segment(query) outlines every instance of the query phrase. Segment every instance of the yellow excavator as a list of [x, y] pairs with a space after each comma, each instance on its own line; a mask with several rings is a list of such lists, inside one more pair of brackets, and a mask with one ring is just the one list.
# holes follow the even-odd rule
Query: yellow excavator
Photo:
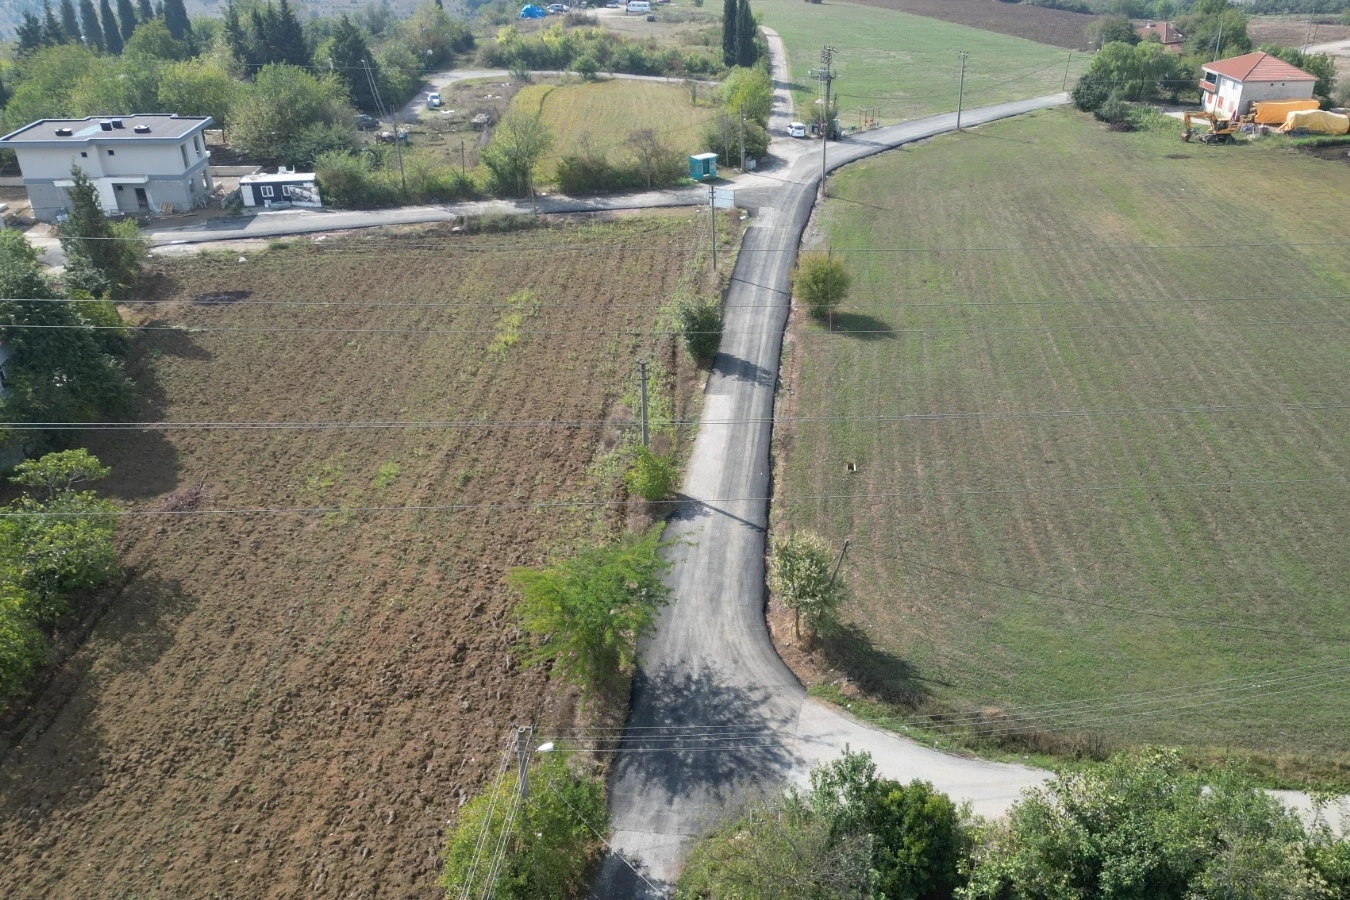
[[1184, 112], [1183, 117], [1184, 128], [1182, 138], [1186, 142], [1190, 142], [1193, 134], [1192, 119], [1198, 119], [1207, 122], [1209, 126], [1209, 131], [1199, 134], [1199, 140], [1203, 143], [1231, 143], [1235, 140], [1234, 135], [1237, 130], [1234, 123], [1228, 120], [1218, 119], [1213, 113], [1205, 112]]

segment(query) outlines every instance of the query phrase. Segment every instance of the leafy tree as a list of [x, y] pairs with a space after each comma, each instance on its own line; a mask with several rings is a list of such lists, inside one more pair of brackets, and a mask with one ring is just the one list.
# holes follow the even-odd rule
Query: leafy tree
[[197, 58], [167, 65], [161, 69], [158, 90], [159, 108], [173, 110], [180, 114], [193, 116], [210, 115], [217, 127], [228, 128], [230, 109], [240, 85], [225, 68], [211, 58]]
[[1109, 43], [1122, 42], [1132, 46], [1141, 43], [1141, 38], [1135, 30], [1128, 17], [1122, 15], [1110, 17], [1100, 21], [1096, 30], [1099, 42], [1099, 46], [1103, 47]]
[[586, 690], [611, 681], [634, 662], [637, 641], [654, 627], [655, 613], [669, 601], [669, 590], [661, 579], [670, 566], [661, 556], [660, 526], [640, 535], [625, 534], [609, 546], [587, 549], [542, 569], [512, 568], [506, 581], [522, 595], [518, 613], [525, 631], [538, 641], [526, 657], [531, 664], [550, 664], [560, 676]]
[[70, 44], [43, 49], [17, 58], [10, 100], [4, 111], [5, 128], [13, 129], [41, 118], [63, 117], [71, 112], [69, 100], [72, 89], [104, 61], [95, 52], [81, 45]]
[[533, 196], [535, 171], [544, 154], [553, 146], [554, 135], [539, 115], [532, 115], [510, 108], [497, 127], [491, 142], [479, 157], [488, 171], [494, 191], [507, 196]]
[[742, 67], [749, 67], [754, 65], [758, 58], [759, 50], [756, 41], [758, 32], [748, 0], [740, 0], [737, 7], [736, 24], [735, 65]]
[[124, 43], [130, 40], [138, 24], [134, 7], [130, 0], [117, 0], [117, 12], [121, 36]]
[[[177, 39], [170, 33], [163, 19], [150, 19], [138, 25], [135, 32], [126, 43], [123, 51], [125, 57], [138, 57], [144, 60], [153, 60], [176, 61], [188, 59], [193, 56], [192, 49], [186, 42]], [[173, 109], [175, 113], [183, 114], [183, 110]]]
[[107, 52], [114, 55], [120, 55], [123, 49], [124, 43], [109, 0], [100, 0], [100, 17], [102, 21], [103, 45]]
[[37, 459], [26, 460], [15, 467], [9, 481], [26, 487], [43, 489], [44, 493], [40, 500], [49, 501], [61, 495], [73, 492], [76, 485], [101, 480], [111, 474], [111, 469], [102, 465], [98, 459], [83, 448], [49, 453]]
[[43, 25], [42, 21], [30, 11], [25, 10], [20, 23], [16, 29], [16, 50], [20, 55], [32, 53], [45, 45]]
[[118, 57], [106, 56], [98, 58], [82, 76], [72, 79], [64, 103], [64, 110], [71, 115], [105, 115], [111, 110], [119, 110], [155, 108], [160, 69], [155, 60], [133, 56]]
[[344, 134], [350, 134], [354, 121], [344, 85], [335, 76], [328, 74], [312, 74], [290, 65], [268, 65], [259, 71], [249, 89], [238, 92], [230, 110], [233, 142], [249, 154], [293, 162], [313, 149], [316, 133], [331, 137], [333, 128]]
[[738, 0], [724, 0], [724, 7], [722, 21], [722, 51], [723, 65], [732, 66], [737, 63], [737, 41], [739, 18], [739, 7]]
[[748, 158], [761, 158], [767, 153], [770, 140], [768, 133], [758, 122], [747, 120], [742, 126], [737, 116], [730, 113], [725, 113], [705, 131], [703, 145], [705, 149], [718, 154], [720, 164], [730, 166], [739, 165], [741, 138], [743, 133], [746, 154]]
[[1176, 751], [1153, 751], [1136, 756], [1123, 756], [1089, 770], [1059, 775], [1014, 805], [1005, 824], [992, 827], [976, 857], [969, 885], [957, 894], [966, 900], [1012, 897], [1031, 898], [1067, 897], [1142, 898], [1173, 900], [1196, 897], [1315, 898], [1320, 892], [1314, 872], [1303, 850], [1306, 836], [1298, 818], [1278, 801], [1227, 769], [1199, 773], [1186, 770]]
[[723, 326], [721, 303], [717, 298], [704, 297], [684, 300], [676, 306], [676, 315], [686, 349], [695, 360], [702, 362], [713, 360], [720, 346]]
[[57, 229], [62, 247], [70, 260], [86, 262], [99, 282], [82, 285], [91, 295], [101, 297], [105, 294], [112, 299], [122, 299], [134, 284], [140, 272], [141, 264], [148, 247], [139, 236], [114, 229], [101, 206], [96, 188], [87, 174], [77, 166], [72, 166], [71, 175], [74, 185], [67, 190], [69, 200], [68, 217]]
[[1112, 86], [1102, 73], [1089, 71], [1080, 77], [1071, 95], [1074, 105], [1079, 109], [1085, 112], [1091, 112], [1096, 110], [1110, 98]]
[[1187, 53], [1207, 61], [1245, 53], [1252, 49], [1252, 44], [1247, 32], [1247, 18], [1243, 11], [1226, 0], [1196, 0], [1189, 15], [1182, 17], [1178, 23], [1180, 30], [1186, 35], [1185, 48]]
[[823, 251], [801, 254], [793, 275], [793, 287], [795, 295], [806, 304], [812, 316], [819, 318], [829, 316], [832, 328], [833, 311], [846, 300], [852, 280], [844, 265], [843, 260]]
[[763, 126], [767, 126], [773, 103], [773, 87], [767, 71], [760, 68], [734, 68], [728, 74], [720, 87], [724, 108], [730, 113], [738, 115], [742, 113], [749, 119]]
[[80, 40], [80, 29], [75, 7], [72, 0], [60, 0], [60, 19], [63, 32], [67, 41], [75, 42]]
[[42, 42], [44, 46], [56, 46], [67, 42], [68, 36], [53, 10], [50, 4], [50, 0], [44, 0], [43, 7], [42, 30]]
[[[33, 596], [8, 577], [0, 577], [0, 712], [7, 707], [6, 699], [19, 692], [32, 673], [46, 660], [47, 641], [35, 621]], [[4, 526], [0, 524], [0, 532], [4, 532]]]
[[10, 96], [2, 78], [0, 78], [0, 112], [7, 106]]
[[805, 618], [812, 634], [826, 634], [837, 626], [839, 608], [845, 596], [842, 582], [832, 579], [834, 561], [830, 549], [820, 537], [808, 531], [785, 535], [775, 535], [771, 543], [768, 582], [772, 590], [794, 613], [794, 630], [799, 637], [801, 619]]
[[[171, 35], [178, 40], [188, 40], [192, 35], [192, 26], [182, 0], [165, 0], [163, 11], [163, 20]], [[142, 0], [143, 4], [147, 0]]]
[[602, 845], [596, 835], [609, 833], [609, 815], [601, 782], [593, 777], [576, 774], [568, 765], [565, 755], [557, 752], [537, 755], [530, 769], [528, 798], [521, 802], [509, 833], [503, 836], [518, 783], [515, 771], [500, 775], [463, 807], [445, 848], [441, 882], [447, 897], [459, 897], [469, 885], [481, 892], [486, 884], [486, 865], [479, 841], [494, 849], [504, 838], [504, 861], [491, 900], [533, 900], [537, 898], [577, 898], [586, 896], [586, 872]]
[[[439, 4], [422, 3], [407, 22], [401, 24], [405, 42], [417, 48], [422, 54], [424, 63], [437, 66], [449, 63], [455, 54], [474, 49], [475, 40], [472, 32], [465, 23], [454, 20]], [[427, 50], [431, 51], [429, 59], [425, 58]]]
[[663, 500], [672, 493], [677, 483], [678, 470], [672, 458], [666, 455], [658, 455], [645, 446], [640, 446], [635, 450], [631, 466], [625, 474], [624, 480], [629, 491], [649, 501]]
[[102, 29], [92, 0], [79, 0], [81, 28], [86, 44], [97, 51], [103, 51], [104, 45]]
[[[7, 394], [0, 402], [0, 422], [79, 422], [126, 412], [131, 388], [120, 362], [100, 333], [79, 327], [107, 322], [117, 314], [110, 306], [98, 303], [50, 303], [59, 296], [41, 271], [36, 252], [19, 232], [0, 229], [0, 297], [24, 299], [0, 299], [0, 336], [16, 353], [8, 365]], [[28, 325], [58, 326], [42, 328], [14, 327]]]
[[662, 141], [656, 131], [649, 129], [641, 129], [630, 133], [625, 142], [625, 146], [633, 156], [646, 187], [651, 189], [657, 186], [671, 184], [679, 180], [684, 174], [683, 159], [679, 153]]

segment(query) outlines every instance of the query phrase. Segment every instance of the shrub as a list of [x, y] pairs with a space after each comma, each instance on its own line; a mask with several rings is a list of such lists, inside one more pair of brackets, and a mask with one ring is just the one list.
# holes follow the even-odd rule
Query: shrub
[[1099, 73], [1088, 72], [1081, 76], [1071, 94], [1074, 105], [1080, 110], [1086, 112], [1093, 112], [1111, 97], [1111, 86], [1108, 79]]
[[630, 466], [623, 479], [629, 491], [649, 501], [658, 501], [670, 496], [676, 486], [678, 478], [678, 470], [672, 458], [667, 455], [658, 455], [645, 446], [639, 446], [635, 452]]
[[[707, 152], [716, 152], [719, 156], [719, 164], [729, 167], [739, 165], [740, 153], [741, 126], [737, 117], [730, 114], [725, 114], [709, 126], [704, 135], [703, 146]], [[754, 121], [748, 120], [744, 124], [744, 140], [747, 159], [760, 159], [768, 153], [769, 137], [767, 131]]]
[[771, 542], [768, 577], [769, 586], [777, 597], [794, 612], [794, 630], [799, 636], [801, 619], [805, 618], [812, 633], [816, 635], [831, 633], [838, 626], [838, 610], [844, 598], [843, 584], [832, 580], [833, 559], [831, 551], [822, 539], [809, 531], [785, 535], [775, 535]]
[[1095, 110], [1093, 112], [1094, 117], [1098, 120], [1116, 127], [1129, 125], [1131, 106], [1119, 97], [1113, 96]]
[[656, 612], [669, 601], [670, 592], [661, 579], [670, 566], [661, 556], [660, 526], [640, 535], [626, 534], [608, 546], [586, 549], [542, 569], [516, 568], [508, 572], [507, 583], [522, 594], [518, 612], [524, 630], [536, 639], [536, 645], [525, 657], [529, 664], [550, 664], [558, 675], [587, 691], [613, 681], [633, 664], [637, 641], [652, 629]]
[[720, 302], [714, 298], [697, 298], [681, 301], [675, 310], [685, 347], [694, 359], [701, 362], [710, 361], [716, 354], [720, 346], [722, 331], [722, 312]]
[[796, 297], [806, 304], [812, 316], [819, 318], [828, 316], [832, 318], [833, 311], [846, 299], [851, 283], [851, 277], [844, 266], [843, 260], [824, 252], [803, 253], [793, 274], [793, 287]]
[[[517, 809], [513, 820], [509, 815], [518, 786], [517, 774], [510, 770], [487, 784], [482, 792], [463, 807], [445, 848], [441, 882], [447, 897], [458, 897], [471, 890], [474, 896], [528, 900], [535, 898], [574, 898], [586, 896], [586, 872], [601, 845], [596, 835], [609, 833], [609, 815], [600, 780], [572, 772], [563, 753], [538, 754], [529, 774], [530, 795]], [[491, 851], [503, 841], [503, 859], [493, 892], [485, 895]], [[504, 836], [509, 819], [511, 828]]]

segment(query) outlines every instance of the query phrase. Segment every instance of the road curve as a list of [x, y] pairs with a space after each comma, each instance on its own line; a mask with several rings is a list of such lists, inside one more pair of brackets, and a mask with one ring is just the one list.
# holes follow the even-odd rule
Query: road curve
[[[770, 486], [771, 423], [783, 331], [788, 317], [790, 272], [822, 178], [820, 150], [812, 150], [774, 171], [772, 186], [737, 191], [737, 205], [753, 213], [727, 294], [726, 334], [706, 385], [702, 423], [692, 450], [683, 485], [684, 511], [671, 520], [666, 534], [675, 544], [669, 581], [675, 600], [661, 615], [655, 635], [641, 644], [629, 725], [609, 783], [614, 847], [625, 858], [607, 857], [594, 891], [601, 898], [657, 896], [675, 879], [687, 842], [752, 792], [803, 780], [813, 764], [835, 756], [846, 744], [871, 751], [885, 775], [906, 779], [921, 777], [983, 814], [1001, 813], [1025, 788], [1043, 782], [1048, 772], [942, 754], [864, 725], [811, 698], [773, 649], [765, 623], [765, 544]], [[876, 130], [827, 147], [829, 168], [956, 129], [954, 112]], [[965, 111], [962, 124], [974, 125], [1063, 104], [1063, 94]], [[780, 98], [785, 91], [786, 68], [775, 65]], [[623, 860], [639, 861], [645, 884]]]

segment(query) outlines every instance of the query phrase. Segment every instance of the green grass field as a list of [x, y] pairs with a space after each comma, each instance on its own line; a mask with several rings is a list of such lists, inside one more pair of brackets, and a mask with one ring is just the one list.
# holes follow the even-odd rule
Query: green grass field
[[[702, 132], [717, 110], [710, 106], [694, 106], [688, 88], [681, 85], [616, 79], [591, 83], [555, 85], [537, 84], [522, 89], [512, 100], [512, 107], [532, 113], [541, 112], [544, 120], [554, 131], [555, 141], [550, 160], [581, 150], [587, 140], [594, 147], [618, 155], [624, 154], [624, 144], [630, 134], [641, 129], [653, 129], [670, 146], [683, 154], [700, 152]], [[545, 178], [553, 170], [545, 163]]]
[[807, 72], [819, 67], [822, 44], [835, 46], [834, 64], [841, 124], [856, 124], [859, 107], [879, 105], [882, 124], [953, 110], [957, 107], [960, 68], [959, 51], [967, 51], [964, 105], [979, 106], [1062, 91], [1068, 66], [1070, 83], [1087, 68], [1088, 57], [1058, 48], [1018, 38], [895, 11], [836, 2], [817, 5], [794, 0], [761, 0], [754, 6], [766, 25], [778, 31], [787, 46], [795, 88], [794, 99], [800, 118], [818, 96], [818, 84]]
[[[1344, 408], [1350, 376], [1350, 269], [1345, 264], [1350, 167], [1297, 154], [1275, 143], [1220, 148], [1180, 143], [1178, 122], [1154, 132], [1113, 133], [1069, 109], [1043, 112], [856, 164], [834, 177], [821, 225], [825, 242], [846, 260], [857, 281], [834, 327], [798, 322], [785, 364], [797, 369], [783, 409], [778, 521], [815, 528], [836, 544], [851, 536], [849, 575], [857, 599], [847, 615], [860, 631], [844, 668], [869, 668], [886, 692], [940, 708], [1048, 706], [1027, 718], [1054, 731], [1084, 729], [1120, 744], [1155, 742], [1269, 754], [1268, 769], [1350, 782], [1350, 670], [1350, 629], [1350, 409]], [[1164, 702], [1114, 706], [1099, 698], [1176, 688], [1186, 692]], [[791, 417], [914, 415], [946, 416], [890, 422], [792, 421]], [[1277, 684], [1258, 675], [1296, 667], [1315, 667]], [[1272, 762], [1302, 752], [1317, 760]]]

